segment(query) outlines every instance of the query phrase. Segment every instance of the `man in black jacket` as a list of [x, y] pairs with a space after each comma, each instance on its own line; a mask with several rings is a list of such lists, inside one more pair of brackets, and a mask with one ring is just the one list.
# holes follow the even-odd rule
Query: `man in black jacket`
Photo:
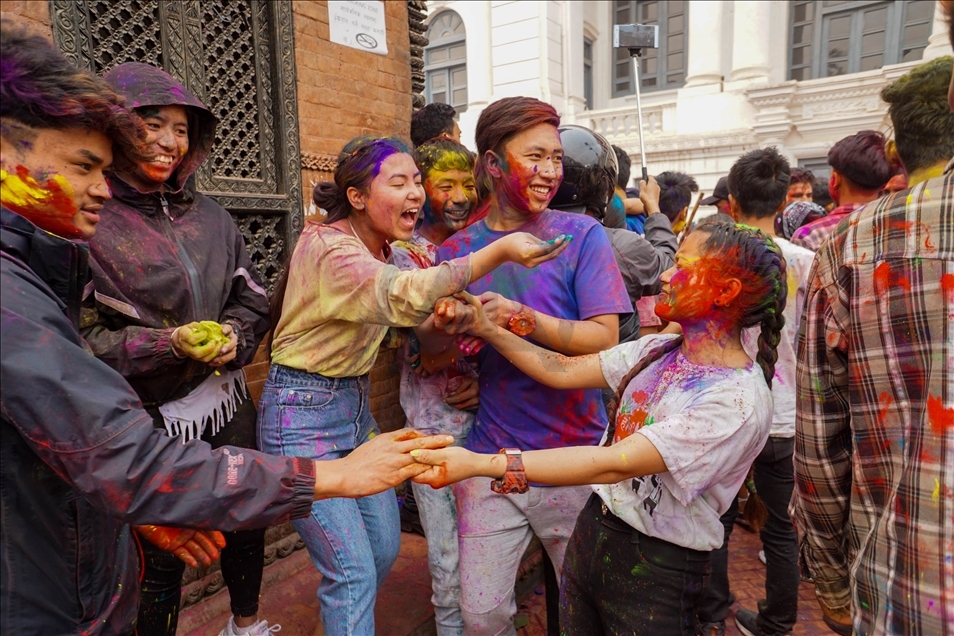
[[[368, 495], [389, 488], [420, 471], [404, 453], [414, 448], [450, 443], [448, 436], [410, 439], [405, 433], [382, 435], [342, 459], [322, 463], [318, 472], [312, 460], [273, 456], [229, 446], [214, 450], [200, 440], [186, 445], [156, 430], [136, 394], [119, 374], [90, 354], [77, 330], [80, 301], [88, 277], [86, 240], [94, 234], [102, 206], [111, 196], [103, 173], [115, 165], [140, 159], [137, 120], [122, 109], [120, 99], [99, 80], [69, 64], [45, 39], [15, 31], [4, 21], [0, 35], [0, 285], [2, 356], [0, 373], [0, 621], [5, 635], [45, 634], [128, 635], [134, 632], [138, 597], [138, 561], [128, 523], [228, 529], [259, 527], [307, 515], [314, 498]], [[182, 550], [198, 555], [213, 547], [189, 530], [178, 537]]]

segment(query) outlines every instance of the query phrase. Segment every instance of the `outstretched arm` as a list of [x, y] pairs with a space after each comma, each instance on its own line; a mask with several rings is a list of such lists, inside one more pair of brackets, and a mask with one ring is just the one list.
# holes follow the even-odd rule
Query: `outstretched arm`
[[[527, 479], [532, 482], [562, 486], [615, 483], [644, 475], [662, 473], [668, 470], [662, 457], [654, 445], [643, 435], [635, 434], [610, 447], [573, 447], [523, 452], [522, 456]], [[415, 450], [410, 453], [420, 463], [430, 465], [431, 469], [413, 479], [420, 483], [425, 483], [437, 488], [465, 479], [479, 476], [497, 478], [504, 476], [507, 461], [505, 455], [478, 454], [458, 447], [437, 450]]]
[[599, 315], [583, 320], [560, 319], [535, 310], [528, 306], [505, 298], [493, 292], [485, 292], [479, 298], [490, 321], [505, 329], [513, 317], [527, 315], [530, 328], [526, 335], [541, 345], [569, 356], [577, 356], [597, 353], [615, 346], [619, 339], [619, 314], [607, 314]]
[[597, 353], [572, 357], [550, 351], [521, 338], [505, 329], [491, 322], [480, 299], [462, 291], [458, 296], [475, 308], [477, 325], [470, 333], [482, 338], [494, 346], [497, 351], [522, 371], [535, 380], [550, 387], [560, 389], [609, 388], [600, 366], [599, 357]]

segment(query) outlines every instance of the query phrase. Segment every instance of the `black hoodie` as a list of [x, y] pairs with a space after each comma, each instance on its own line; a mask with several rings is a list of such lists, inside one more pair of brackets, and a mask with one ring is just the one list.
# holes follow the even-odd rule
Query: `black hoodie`
[[95, 238], [90, 241], [92, 282], [84, 301], [81, 331], [96, 355], [127, 378], [146, 406], [156, 406], [184, 397], [214, 371], [210, 366], [191, 359], [179, 359], [173, 355], [170, 338], [175, 328], [193, 321], [209, 320], [231, 324], [239, 333], [238, 355], [225, 368], [236, 369], [248, 364], [269, 327], [267, 296], [248, 255], [241, 234], [228, 212], [213, 200], [196, 191], [194, 173], [210, 153], [215, 133], [215, 117], [176, 80], [158, 68], [140, 63], [125, 63], [113, 68], [104, 78], [126, 98], [129, 107], [182, 105], [190, 112], [190, 148], [170, 180], [165, 194], [141, 192], [115, 175], [108, 179], [114, 197], [105, 204]]
[[315, 481], [314, 462], [230, 447], [213, 450], [202, 441], [185, 444], [157, 429], [124, 378], [85, 350], [75, 322], [87, 273], [85, 245], [49, 234], [6, 208], [0, 208], [0, 288], [2, 359], [0, 370], [0, 630], [5, 636], [50, 635], [118, 636], [132, 633], [137, 612], [139, 558], [128, 523], [151, 523], [228, 530], [270, 525], [310, 514]]

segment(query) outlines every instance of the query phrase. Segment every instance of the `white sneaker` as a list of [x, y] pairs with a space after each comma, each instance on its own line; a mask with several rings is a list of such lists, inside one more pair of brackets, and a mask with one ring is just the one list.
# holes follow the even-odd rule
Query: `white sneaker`
[[267, 636], [271, 634], [281, 631], [281, 625], [277, 624], [270, 626], [266, 620], [262, 620], [244, 629], [236, 626], [234, 620], [234, 616], [229, 618], [229, 621], [225, 628], [220, 632], [219, 636]]
[[758, 553], [758, 557], [760, 561], [763, 565], [767, 564], [766, 558], [764, 550], [760, 550]]

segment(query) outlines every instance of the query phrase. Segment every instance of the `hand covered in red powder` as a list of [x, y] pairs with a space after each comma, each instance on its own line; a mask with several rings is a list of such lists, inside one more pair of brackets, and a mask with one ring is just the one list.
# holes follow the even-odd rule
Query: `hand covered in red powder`
[[460, 447], [449, 447], [444, 449], [434, 450], [416, 450], [411, 452], [411, 456], [420, 464], [429, 466], [426, 471], [420, 473], [411, 480], [417, 483], [426, 484], [436, 489], [476, 476], [485, 475], [489, 460], [488, 456], [477, 454]]
[[448, 405], [461, 410], [475, 410], [479, 404], [479, 386], [477, 378], [469, 375], [452, 377], [448, 382], [447, 391], [443, 400]]
[[198, 567], [198, 561], [207, 566], [220, 557], [219, 549], [224, 548], [226, 544], [225, 539], [221, 532], [213, 530], [208, 531], [193, 529], [168, 527], [152, 525], [140, 525], [133, 527], [141, 536], [163, 550], [172, 553], [190, 567]]
[[434, 327], [452, 335], [466, 332], [474, 326], [476, 321], [476, 308], [464, 299], [456, 297], [443, 297], [435, 304], [434, 313]]
[[510, 300], [494, 292], [484, 292], [476, 298], [481, 303], [483, 312], [491, 323], [506, 329], [511, 318], [514, 315], [522, 308], [521, 304]]

